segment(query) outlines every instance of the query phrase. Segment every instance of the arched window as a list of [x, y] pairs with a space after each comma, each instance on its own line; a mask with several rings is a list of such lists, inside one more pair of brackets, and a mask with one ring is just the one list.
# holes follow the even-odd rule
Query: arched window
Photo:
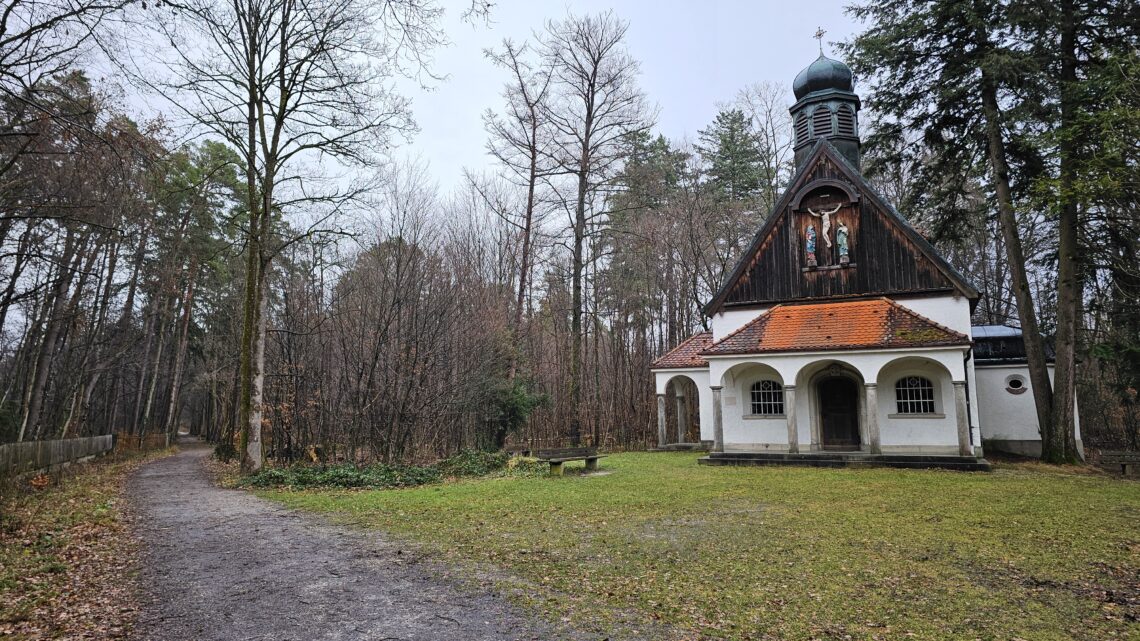
[[856, 133], [855, 117], [853, 112], [850, 107], [843, 105], [838, 108], [836, 113], [837, 127], [838, 134], [842, 136], [849, 136], [854, 137]]
[[751, 415], [784, 415], [784, 398], [782, 385], [778, 382], [771, 380], [762, 380], [754, 383], [751, 387]]
[[935, 414], [935, 407], [934, 386], [930, 380], [921, 376], [908, 376], [898, 380], [895, 385], [897, 412], [901, 414]]
[[795, 130], [796, 144], [802, 144], [806, 143], [809, 137], [809, 120], [806, 112], [801, 111], [797, 116], [795, 124]]
[[812, 120], [813, 134], [815, 138], [830, 136], [832, 133], [832, 111], [825, 105], [818, 105], [814, 110], [812, 114]]

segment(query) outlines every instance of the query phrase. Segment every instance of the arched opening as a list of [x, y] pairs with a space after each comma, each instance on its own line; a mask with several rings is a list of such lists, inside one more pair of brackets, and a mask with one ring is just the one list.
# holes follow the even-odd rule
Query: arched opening
[[696, 382], [690, 376], [678, 375], [671, 378], [666, 384], [665, 392], [666, 404], [666, 443], [699, 443], [701, 439], [699, 392]]
[[832, 111], [825, 105], [819, 105], [814, 110], [812, 114], [812, 127], [814, 138], [826, 137], [832, 135]]
[[800, 410], [806, 410], [810, 418], [811, 440], [814, 449], [829, 451], [860, 451], [870, 449], [873, 440], [868, 436], [865, 417], [866, 407], [865, 383], [861, 372], [855, 367], [839, 360], [825, 360], [816, 362], [804, 367], [797, 376], [797, 387], [806, 392], [806, 406], [802, 406]]
[[[882, 443], [885, 448], [896, 451], [917, 448], [936, 453], [955, 453], [963, 449], [961, 440], [971, 441], [967, 402], [964, 396], [965, 388], [957, 389], [951, 371], [941, 362], [921, 356], [906, 356], [891, 361], [883, 366], [877, 374], [878, 402]], [[958, 391], [963, 394], [961, 417], [958, 410]]]

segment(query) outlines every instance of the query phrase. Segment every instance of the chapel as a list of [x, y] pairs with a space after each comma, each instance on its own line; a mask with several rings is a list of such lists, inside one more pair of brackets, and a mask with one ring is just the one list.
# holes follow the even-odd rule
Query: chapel
[[659, 448], [674, 449], [704, 445], [711, 453], [700, 462], [710, 464], [884, 465], [988, 470], [983, 449], [1033, 456], [1040, 455], [1040, 439], [1020, 330], [1002, 326], [973, 326], [970, 321], [980, 293], [860, 174], [859, 101], [848, 66], [822, 55], [796, 76], [793, 84], [794, 176], [735, 267], [703, 310], [711, 329], [689, 337], [652, 364], [657, 394]]

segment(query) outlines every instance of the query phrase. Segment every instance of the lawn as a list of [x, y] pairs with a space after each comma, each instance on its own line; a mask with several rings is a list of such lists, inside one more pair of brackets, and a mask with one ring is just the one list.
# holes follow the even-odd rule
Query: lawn
[[782, 639], [1089, 639], [1140, 639], [1140, 483], [1092, 473], [1066, 473], [1040, 465], [1008, 466], [989, 474], [879, 469], [731, 468], [698, 466], [693, 454], [621, 454], [602, 459], [602, 474], [560, 478], [495, 478], [400, 490], [362, 491], [266, 491], [265, 495], [289, 505], [324, 513], [336, 521], [378, 528], [414, 541], [431, 555], [497, 576], [500, 587], [549, 616], [619, 636], [630, 627], [653, 624], [673, 631], [678, 638]]

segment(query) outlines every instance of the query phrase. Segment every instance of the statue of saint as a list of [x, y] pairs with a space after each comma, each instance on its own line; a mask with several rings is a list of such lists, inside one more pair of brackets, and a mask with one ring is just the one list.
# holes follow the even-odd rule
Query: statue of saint
[[812, 267], [816, 266], [817, 262], [815, 253], [816, 249], [816, 231], [814, 225], [809, 224], [805, 230], [806, 248], [806, 256], [808, 266]]
[[837, 232], [836, 234], [840, 260], [841, 265], [849, 262], [849, 231], [846, 225], [841, 220], [837, 224]]

